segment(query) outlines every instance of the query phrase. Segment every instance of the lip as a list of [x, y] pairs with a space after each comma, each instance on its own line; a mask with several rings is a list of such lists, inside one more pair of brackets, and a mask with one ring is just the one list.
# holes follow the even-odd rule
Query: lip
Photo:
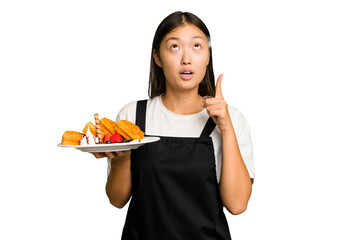
[[179, 73], [181, 79], [185, 80], [189, 80], [193, 78], [194, 74], [194, 72], [190, 69], [182, 69]]

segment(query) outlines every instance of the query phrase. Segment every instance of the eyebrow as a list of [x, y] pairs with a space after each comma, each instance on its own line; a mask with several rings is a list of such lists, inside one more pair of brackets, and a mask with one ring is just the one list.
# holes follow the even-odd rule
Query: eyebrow
[[[170, 40], [181, 40], [179, 38], [175, 37], [171, 37], [169, 38], [164, 42], [168, 42]], [[196, 39], [199, 38], [203, 40], [206, 40], [201, 36], [193, 36], [192, 39]]]

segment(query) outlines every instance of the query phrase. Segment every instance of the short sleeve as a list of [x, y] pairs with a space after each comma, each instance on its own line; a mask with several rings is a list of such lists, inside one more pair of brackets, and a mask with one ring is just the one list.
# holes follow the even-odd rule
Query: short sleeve
[[133, 101], [125, 105], [119, 112], [116, 118], [116, 122], [118, 122], [120, 120], [127, 120], [133, 123], [135, 123], [136, 113], [136, 107], [137, 101]]
[[240, 151], [244, 162], [247, 168], [250, 178], [254, 179], [255, 177], [254, 161], [253, 156], [253, 148], [249, 124], [245, 117], [244, 117], [238, 109], [235, 109], [233, 113], [232, 120]]

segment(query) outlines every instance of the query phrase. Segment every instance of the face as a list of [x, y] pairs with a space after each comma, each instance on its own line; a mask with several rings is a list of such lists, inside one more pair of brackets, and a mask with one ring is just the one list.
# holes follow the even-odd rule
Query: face
[[200, 83], [203, 79], [205, 75], [207, 66], [209, 62], [209, 50], [207, 38], [201, 30], [195, 26], [190, 24], [186, 24], [176, 28], [167, 34], [161, 42], [159, 52], [154, 51], [154, 58], [157, 65], [162, 68], [165, 76], [167, 91], [169, 87], [170, 89], [176, 91], [197, 90]]

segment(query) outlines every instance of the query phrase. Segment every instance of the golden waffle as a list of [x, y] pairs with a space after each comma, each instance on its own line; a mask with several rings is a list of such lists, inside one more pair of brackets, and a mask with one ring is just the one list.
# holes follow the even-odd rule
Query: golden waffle
[[84, 134], [79, 132], [73, 131], [65, 131], [62, 137], [62, 141], [61, 144], [64, 145], [79, 145], [80, 143], [80, 141], [84, 135]]
[[116, 123], [114, 127], [115, 131], [119, 133], [125, 140], [131, 140], [131, 137], [127, 134], [119, 127], [117, 123]]
[[[116, 123], [116, 124], [118, 131], [119, 129], [122, 131], [132, 139], [137, 139], [141, 140], [144, 136], [144, 132], [142, 132], [138, 126], [129, 121], [125, 120], [121, 120]], [[119, 134], [121, 135], [120, 131]], [[125, 135], [124, 137], [126, 138]]]
[[115, 133], [116, 132], [114, 128], [115, 122], [111, 120], [104, 117], [100, 121], [100, 126], [102, 130], [106, 133], [109, 133], [111, 135]]

